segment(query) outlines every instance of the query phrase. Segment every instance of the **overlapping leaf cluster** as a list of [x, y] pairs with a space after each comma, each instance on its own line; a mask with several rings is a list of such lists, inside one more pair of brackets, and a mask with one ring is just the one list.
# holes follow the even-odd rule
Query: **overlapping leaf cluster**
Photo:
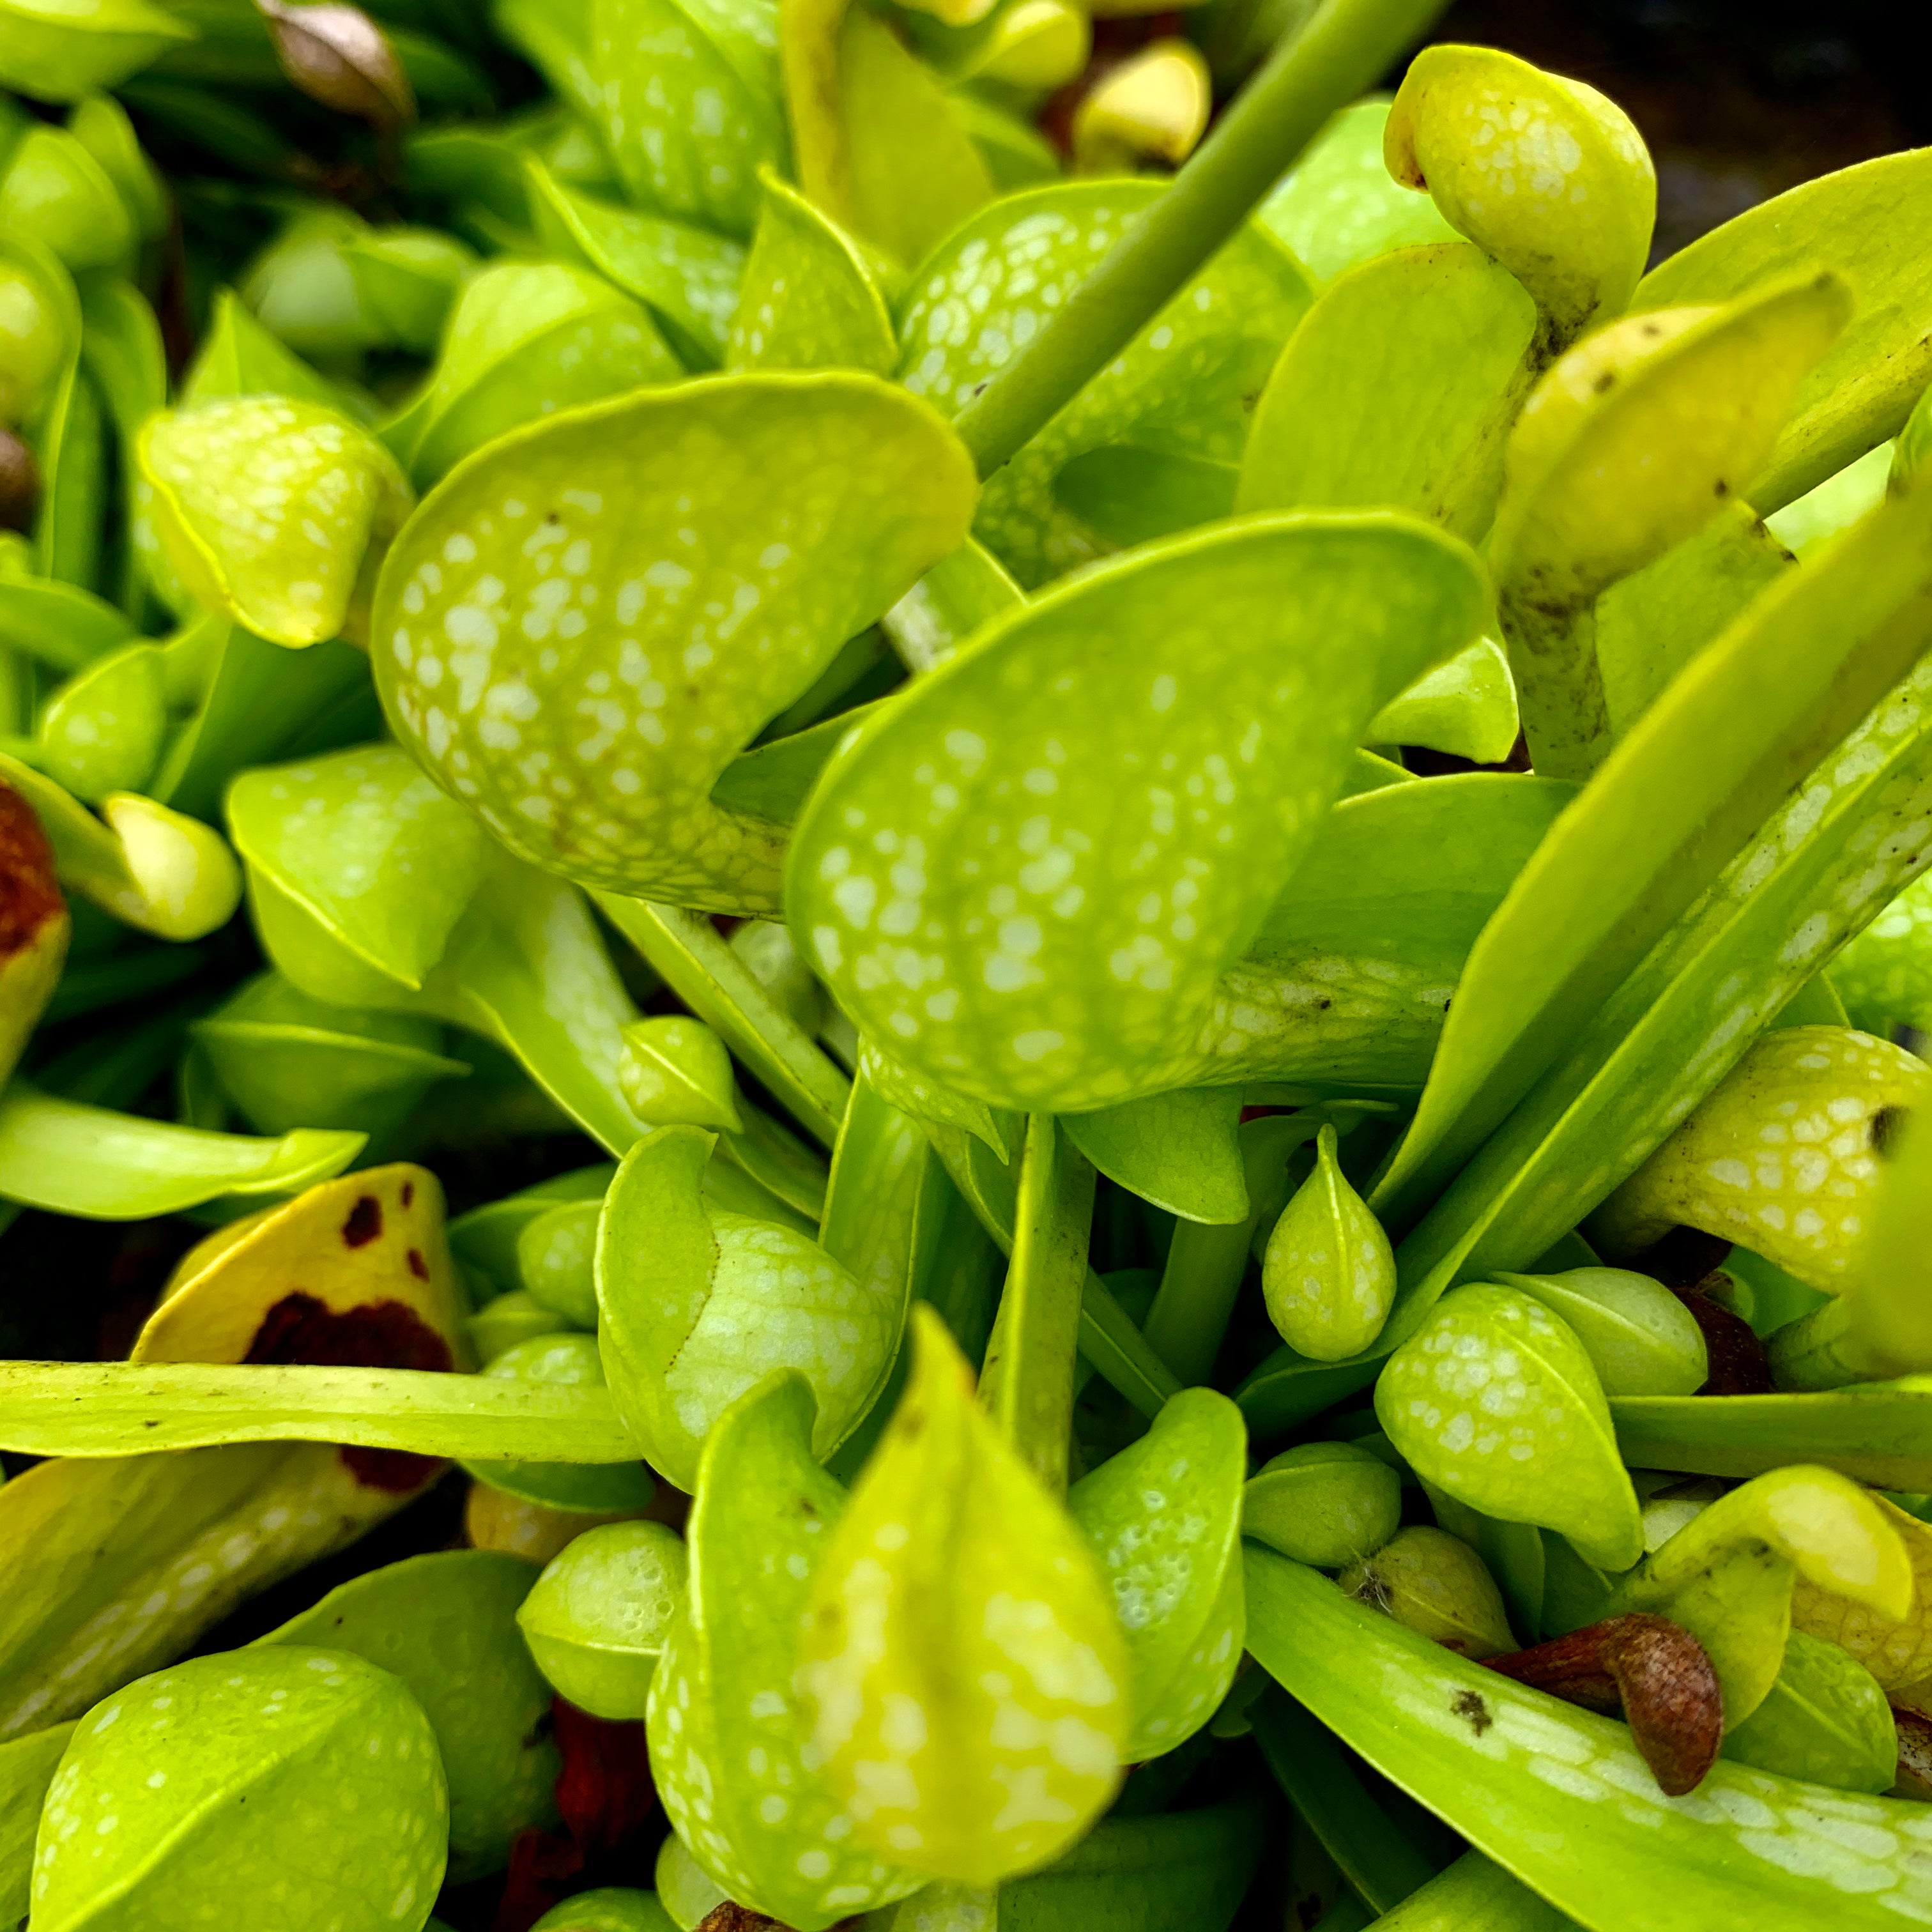
[[[172, 1263], [122, 1359], [1, 1362], [0, 1926], [426, 1924], [433, 1912], [576, 1930], [1222, 1928], [1289, 1888], [1346, 1929], [1392, 1911], [1481, 1927], [1868, 1924], [1925, 1916], [1932, 1790], [1932, 1136], [1917, 1128], [1932, 1016], [1932, 163], [1907, 153], [1813, 182], [1652, 267], [1652, 170], [1630, 121], [1594, 89], [1481, 48], [1430, 47], [1389, 98], [1352, 100], [1429, 22], [1421, 0], [1258, 9], [1219, 0], [1088, 74], [1057, 148], [1035, 117], [1088, 64], [1091, 21], [1076, 1], [601, 0], [252, 5], [234, 0], [0, 0], [0, 1214], [36, 1256], [88, 1221], [148, 1224]], [[369, 1564], [273, 1628], [246, 1606], [459, 1480], [467, 1546]], [[35, 1339], [74, 1285], [41, 1262], [0, 1282], [0, 1314]], [[662, 1843], [598, 1780], [647, 1757]], [[1195, 158], [1210, 104], [1278, 33], [1280, 48]]]

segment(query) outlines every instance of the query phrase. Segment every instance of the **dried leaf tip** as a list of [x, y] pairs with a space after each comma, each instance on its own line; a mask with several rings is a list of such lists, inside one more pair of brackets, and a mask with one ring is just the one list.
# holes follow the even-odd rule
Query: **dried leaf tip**
[[314, 0], [313, 4], [287, 4], [282, 0], [256, 0], [258, 8], [268, 24], [279, 62], [291, 83], [321, 105], [368, 122], [379, 133], [393, 134], [414, 123], [417, 107], [410, 83], [386, 36], [366, 12], [341, 0]]
[[1532, 1648], [1487, 1660], [1490, 1667], [1514, 1680], [1586, 1708], [1607, 1712], [1621, 1709], [1637, 1748], [1666, 1796], [1682, 1796], [1696, 1789], [1718, 1757], [1724, 1733], [1723, 1705], [1717, 1673], [1702, 1646], [1688, 1630], [1658, 1615], [1635, 1612], [1605, 1620]]

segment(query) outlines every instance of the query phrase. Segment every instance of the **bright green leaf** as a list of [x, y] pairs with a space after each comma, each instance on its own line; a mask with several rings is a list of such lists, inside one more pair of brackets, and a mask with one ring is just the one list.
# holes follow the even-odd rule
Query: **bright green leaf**
[[796, 190], [769, 174], [763, 179], [760, 217], [724, 356], [730, 368], [849, 367], [890, 376], [898, 362], [898, 343], [878, 273], [860, 244]]
[[614, 1397], [652, 1466], [682, 1489], [692, 1486], [706, 1435], [730, 1402], [773, 1369], [792, 1367], [806, 1377], [819, 1402], [814, 1447], [822, 1460], [862, 1417], [891, 1366], [902, 1317], [904, 1284], [882, 1294], [880, 1284], [860, 1282], [815, 1243], [788, 1228], [707, 1208], [700, 1191], [712, 1137], [693, 1127], [666, 1127], [645, 1136], [621, 1165], [604, 1204], [596, 1260], [601, 1340]]
[[[1240, 457], [1253, 398], [1312, 297], [1305, 273], [1269, 232], [1250, 224], [1020, 454], [987, 479], [974, 532], [1028, 590], [1099, 554], [1085, 526], [1053, 501], [1054, 478], [1066, 464], [1103, 445], [1132, 443], [1172, 454], [1232, 464]], [[900, 304], [901, 376], [908, 387], [953, 417], [1032, 335], [1162, 190], [1153, 182], [1116, 181], [1050, 186], [1002, 200], [956, 230], [923, 266]]]
[[847, 1802], [830, 1788], [810, 1744], [810, 1720], [796, 1672], [797, 1646], [814, 1574], [829, 1557], [845, 1496], [812, 1456], [812, 1398], [797, 1376], [773, 1376], [730, 1408], [705, 1448], [689, 1525], [690, 1571], [683, 1612], [673, 1621], [653, 1680], [646, 1718], [655, 1778], [668, 1819], [706, 1872], [738, 1899], [812, 1932], [862, 1908], [907, 1895], [922, 1881], [866, 1846]]
[[[920, 1873], [980, 1886], [1043, 1863], [1076, 1838], [1113, 1795], [1128, 1718], [1129, 1660], [1109, 1592], [1092, 1555], [1060, 1505], [1044, 1491], [973, 1399], [968, 1370], [935, 1315], [915, 1310], [916, 1361], [904, 1398], [818, 1562], [801, 1658], [823, 1775], [852, 1810], [855, 1838]], [[1024, 1808], [1012, 1803], [1016, 1789], [1034, 1794]]]
[[1268, 1239], [1262, 1269], [1262, 1286], [1270, 1319], [1290, 1346], [1318, 1360], [1340, 1360], [1354, 1355], [1371, 1346], [1387, 1317], [1396, 1285], [1394, 1261], [1388, 1238], [1337, 1164], [1337, 1135], [1334, 1124], [1323, 1124], [1318, 1135], [1315, 1166], [1276, 1219]]
[[1132, 1713], [1121, 1755], [1135, 1763], [1174, 1749], [1208, 1721], [1227, 1690], [1242, 1653], [1241, 1531], [1246, 1437], [1238, 1409], [1216, 1391], [1185, 1389], [1167, 1405], [1147, 1434], [1112, 1457], [1070, 1490], [1066, 1506], [1101, 1563], [1126, 1641]]
[[8, 0], [0, 14], [0, 83], [43, 100], [76, 100], [96, 89], [114, 87], [143, 68], [172, 44], [194, 39], [196, 28], [171, 12], [140, 0]]
[[1237, 507], [1243, 510], [1384, 506], [1410, 510], [1473, 541], [1486, 530], [1502, 487], [1504, 441], [1529, 379], [1525, 358], [1537, 327], [1536, 308], [1515, 279], [1474, 247], [1456, 243], [1379, 255], [1328, 285], [1290, 338], [1264, 390], [1243, 460]]
[[[781, 830], [718, 808], [708, 794], [730, 759], [772, 716], [808, 686], [842, 645], [961, 538], [974, 485], [965, 453], [929, 410], [872, 376], [843, 374], [733, 375], [637, 394], [566, 413], [502, 438], [447, 479], [406, 527], [380, 584], [372, 660], [392, 723], [420, 760], [519, 855], [614, 890], [746, 912], [777, 907]], [[549, 769], [540, 788], [527, 775], [537, 755]]]
[[1062, 1131], [1101, 1172], [1142, 1198], [1186, 1220], [1210, 1222], [1238, 1222], [1247, 1214], [1248, 1197], [1236, 1132], [1242, 1108], [1240, 1088], [1174, 1088], [1094, 1113], [1068, 1114], [1061, 1119]]
[[1840, 272], [1858, 296], [1857, 311], [1849, 327], [1804, 381], [1774, 450], [1751, 478], [1738, 479], [1744, 496], [1763, 513], [1781, 508], [1897, 431], [1932, 376], [1932, 268], [1921, 224], [1924, 185], [1932, 179], [1932, 153], [1912, 148], [1825, 175], [1748, 210], [1674, 255], [1643, 280], [1633, 301], [1639, 310], [1728, 301], [1798, 272]]
[[1486, 1514], [1558, 1530], [1591, 1562], [1606, 1570], [1623, 1570], [1637, 1560], [1643, 1549], [1636, 1499], [1618, 1454], [1603, 1391], [1588, 1354], [1570, 1328], [1528, 1296], [1515, 1290], [1476, 1285], [1445, 1296], [1430, 1321], [1392, 1355], [1376, 1384], [1376, 1412], [1398, 1451], [1426, 1479]]
[[213, 401], [154, 418], [142, 430], [137, 452], [146, 502], [171, 565], [198, 599], [279, 644], [301, 648], [340, 634], [367, 636], [368, 598], [381, 556], [412, 506], [408, 485], [382, 446], [339, 415], [292, 398], [252, 397]]
[[456, 1883], [502, 1868], [518, 1832], [548, 1828], [556, 1814], [551, 1790], [561, 1765], [559, 1754], [542, 1726], [550, 1703], [548, 1687], [533, 1666], [516, 1626], [515, 1612], [536, 1580], [535, 1566], [518, 1557], [484, 1550], [441, 1551], [389, 1564], [342, 1585], [260, 1640], [262, 1644], [315, 1646], [352, 1654], [399, 1678], [422, 1708], [434, 1731], [448, 1788], [450, 1877]]
[[[796, 830], [788, 898], [794, 929], [856, 1022], [922, 1076], [1004, 1106], [1087, 1111], [1185, 1081], [1195, 1039], [1212, 1010], [1219, 975], [1244, 952], [1314, 836], [1320, 811], [1340, 788], [1350, 746], [1380, 704], [1480, 629], [1483, 592], [1466, 551], [1423, 525], [1375, 513], [1258, 519], [1169, 542], [1085, 575], [988, 626], [971, 649], [916, 684], [850, 740], [827, 768]], [[1096, 634], [1112, 638], [1116, 689], [1144, 692], [1139, 703], [1071, 716], [1066, 705]]]

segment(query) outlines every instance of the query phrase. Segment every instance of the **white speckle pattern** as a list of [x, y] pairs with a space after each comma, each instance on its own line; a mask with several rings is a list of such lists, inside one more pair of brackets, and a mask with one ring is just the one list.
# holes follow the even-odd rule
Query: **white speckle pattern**
[[[1020, 453], [988, 478], [974, 531], [1029, 589], [1101, 554], [1107, 545], [1054, 498], [1053, 479], [1072, 459], [1103, 445], [1143, 441], [1178, 452], [1229, 462], [1239, 459], [1252, 406], [1279, 350], [1312, 298], [1306, 274], [1270, 235], [1248, 224], [1168, 307]], [[987, 379], [1022, 349], [1162, 189], [1153, 182], [1112, 181], [1048, 186], [1004, 198], [957, 230], [928, 263], [900, 304], [901, 377], [908, 388], [954, 416]]]

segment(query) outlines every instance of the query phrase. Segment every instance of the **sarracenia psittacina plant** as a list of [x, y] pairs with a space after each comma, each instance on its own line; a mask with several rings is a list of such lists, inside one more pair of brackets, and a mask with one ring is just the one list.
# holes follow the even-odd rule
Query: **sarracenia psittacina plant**
[[[1920, 1330], [1928, 1157], [1916, 1152], [1918, 879], [1932, 845], [1931, 158], [1889, 155], [1796, 188], [1651, 268], [1656, 172], [1630, 119], [1593, 88], [1492, 50], [1434, 44], [1361, 100], [1427, 32], [1436, 0], [1189, 9], [1088, 69], [1090, 22], [1067, 0], [628, 0], [314, 8], [0, 0], [0, 766], [51, 854], [0, 1022], [0, 1449], [43, 1457], [2, 1490], [0, 1924], [236, 1923], [643, 1932], [680, 1927], [1217, 1932], [1291, 1898], [1309, 1922], [1864, 1932], [1931, 1912], [1924, 1808], [1883, 1794], [1921, 1732], [1932, 1358]], [[317, 1554], [340, 1564], [224, 1629], [224, 1612]], [[1735, 1244], [1729, 1312], [1680, 1288]]]

